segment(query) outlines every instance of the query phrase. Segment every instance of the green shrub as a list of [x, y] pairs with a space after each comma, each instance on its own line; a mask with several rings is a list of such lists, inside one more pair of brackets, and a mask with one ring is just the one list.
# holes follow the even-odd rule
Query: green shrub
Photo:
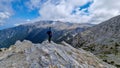
[[120, 68], [120, 65], [116, 64], [114, 65], [118, 68]]
[[110, 49], [113, 49], [113, 47], [110, 47]]
[[107, 62], [106, 58], [105, 60], [102, 61]]
[[113, 65], [114, 63], [114, 61], [109, 62]]
[[0, 51], [1, 52], [2, 52], [1, 48]]

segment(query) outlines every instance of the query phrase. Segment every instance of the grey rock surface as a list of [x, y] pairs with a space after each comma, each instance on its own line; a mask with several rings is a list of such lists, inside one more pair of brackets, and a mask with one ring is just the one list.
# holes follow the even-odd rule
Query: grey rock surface
[[45, 41], [41, 44], [34, 44], [29, 41], [26, 41], [26, 40], [22, 42], [18, 41], [17, 40], [16, 44], [11, 46], [10, 48], [6, 49], [1, 49], [0, 56], [0, 68], [117, 68], [113, 66], [106, 63], [95, 57], [92, 53], [84, 51], [83, 49], [76, 49], [72, 47], [72, 46], [64, 42], [61, 43], [63, 44], [57, 44], [53, 42], [51, 43], [47, 43], [49, 42]]

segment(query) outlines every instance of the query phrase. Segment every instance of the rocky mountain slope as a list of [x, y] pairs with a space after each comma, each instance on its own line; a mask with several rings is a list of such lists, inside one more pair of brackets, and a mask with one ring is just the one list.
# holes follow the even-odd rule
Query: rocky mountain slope
[[81, 33], [80, 33], [74, 37], [76, 38], [73, 39], [73, 43], [74, 47], [81, 47], [86, 50], [90, 51], [96, 55], [101, 58], [105, 61], [112, 64], [117, 66], [120, 67], [120, 16], [116, 16], [116, 17], [110, 19], [96, 26], [92, 27], [89, 29]]
[[26, 24], [11, 28], [2, 30], [0, 30], [0, 48], [7, 47], [8, 47], [13, 44], [18, 40], [22, 40], [20, 41], [27, 39], [25, 40], [29, 40], [33, 42], [34, 43], [40, 43], [45, 40], [47, 39], [47, 35], [46, 33], [48, 29], [48, 27], [52, 27], [53, 37], [52, 39], [53, 41], [58, 43], [64, 40], [64, 41], [68, 42], [70, 41], [69, 39], [74, 37], [77, 33], [83, 31], [87, 28], [93, 25], [89, 24], [86, 23], [84, 24], [71, 23], [67, 22], [53, 21], [38, 21], [38, 22]]
[[47, 41], [46, 41], [41, 44], [34, 44], [28, 41], [22, 41], [24, 42], [17, 41], [15, 45], [13, 45], [9, 48], [5, 49], [6, 48], [2, 48], [0, 53], [0, 68], [117, 68], [104, 62], [97, 58], [92, 54], [89, 52], [87, 52], [82, 49], [76, 49], [64, 42], [62, 44], [58, 44], [51, 42], [53, 43], [47, 43]]

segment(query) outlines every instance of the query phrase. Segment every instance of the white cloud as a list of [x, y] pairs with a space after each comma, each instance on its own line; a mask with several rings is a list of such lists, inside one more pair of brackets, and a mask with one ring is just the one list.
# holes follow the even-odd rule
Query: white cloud
[[[120, 0], [114, 1], [116, 0], [94, 0], [93, 4], [88, 8], [87, 8], [80, 10], [79, 9], [80, 7], [78, 6], [81, 6], [87, 3], [88, 2], [93, 1], [91, 0], [30, 0], [30, 1], [26, 3], [28, 7], [32, 10], [37, 9], [35, 8], [39, 9], [39, 11], [40, 17], [36, 19], [47, 20], [57, 20], [66, 21], [82, 23], [99, 23], [112, 17], [120, 14]], [[0, 0], [0, 22], [4, 22], [3, 21], [3, 20], [8, 18], [12, 15], [13, 11], [11, 6], [11, 2], [17, 0]], [[83, 12], [87, 9], [88, 9], [89, 13], [87, 13]], [[76, 13], [71, 14], [75, 9]], [[32, 20], [27, 20], [30, 21]], [[2, 24], [4, 23], [0, 23]]]
[[84, 19], [84, 17], [88, 17], [86, 15], [84, 16], [80, 15], [80, 13], [83, 13], [83, 11], [79, 11], [77, 12], [78, 14], [70, 14], [74, 11], [73, 10], [80, 8], [78, 7], [81, 6], [85, 4], [90, 1], [92, 0], [75, 0], [77, 1], [73, 0], [61, 0], [58, 2], [60, 3], [56, 5], [50, 2], [53, 0], [48, 0], [47, 2], [42, 5], [44, 6], [40, 8], [39, 12], [41, 16], [42, 21], [43, 20], [47, 20], [45, 19], [50, 20], [59, 20], [68, 21], [79, 22], [83, 22], [84, 21], [78, 19]]
[[0, 0], [0, 25], [3, 25], [4, 23], [4, 19], [6, 19], [10, 17], [13, 13], [13, 12], [12, 8], [11, 3], [13, 0]]
[[29, 22], [32, 20], [28, 19], [25, 21]]
[[28, 20], [19, 20], [19, 23], [15, 23], [14, 26], [24, 25], [25, 24], [32, 23], [31, 19], [26, 19]]
[[89, 9], [89, 10], [91, 13], [91, 18], [90, 22], [97, 23], [99, 23], [108, 19], [112, 17], [116, 16], [120, 14], [120, 0], [114, 1], [116, 0], [108, 0], [110, 1], [106, 0], [94, 0], [94, 2]]
[[13, 0], [0, 0], [0, 13], [2, 10], [2, 12], [6, 11], [6, 12], [10, 11], [8, 12], [13, 12], [12, 8], [11, 3]]
[[[77, 11], [78, 7], [77, 9], [76, 7], [83, 5], [92, 0], [58, 0], [59, 3], [56, 5], [53, 3], [50, 2], [53, 0], [48, 0], [47, 2], [42, 5], [42, 8], [41, 6], [39, 12], [41, 16], [40, 19], [45, 20], [56, 20], [69, 21], [83, 23], [99, 23], [112, 17], [120, 14], [120, 1], [108, 0], [110, 1], [106, 0], [94, 0], [93, 4], [88, 8], [89, 13], [90, 11], [89, 16], [83, 11], [84, 9], [80, 11]], [[76, 14], [71, 14], [72, 12], [75, 8], [76, 8], [76, 12]]]
[[2, 19], [9, 18], [10, 14], [9, 12], [0, 12], [0, 19]]
[[0, 26], [3, 25], [4, 21], [4, 19], [6, 19], [10, 17], [10, 13], [8, 12], [0, 12]]
[[26, 3], [26, 4], [28, 7], [29, 8], [32, 10], [36, 8], [40, 8], [41, 4], [42, 4], [41, 1], [42, 0], [31, 0], [27, 2]]

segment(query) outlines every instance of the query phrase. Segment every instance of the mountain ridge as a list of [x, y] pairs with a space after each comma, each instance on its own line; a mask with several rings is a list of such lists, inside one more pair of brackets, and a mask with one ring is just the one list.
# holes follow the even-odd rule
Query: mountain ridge
[[[34, 43], [43, 43], [41, 42], [47, 39], [46, 31], [47, 33], [48, 27], [51, 27], [53, 32], [53, 36], [52, 40], [55, 42], [59, 43], [64, 40], [64, 41], [68, 42], [67, 41], [69, 41], [69, 38], [73, 38], [73, 36], [77, 33], [85, 30], [86, 28], [91, 26], [90, 24], [86, 25], [88, 24], [78, 24], [66, 22], [54, 21], [37, 21], [39, 22], [32, 23], [21, 25], [16, 27], [3, 30], [0, 31], [0, 48], [7, 47], [8, 47], [13, 44], [18, 40], [29, 40], [33, 42]], [[68, 40], [67, 39], [64, 38], [68, 38]]]
[[108, 20], [97, 25], [90, 28], [89, 29], [78, 34], [74, 37], [73, 42], [74, 47], [78, 47], [78, 48], [80, 47], [86, 50], [91, 51], [91, 52], [104, 60], [109, 63], [112, 62], [113, 62], [112, 64], [117, 66], [120, 67], [120, 53], [119, 55], [120, 51], [120, 29], [119, 25], [120, 27], [120, 15], [115, 17], [114, 17]]

